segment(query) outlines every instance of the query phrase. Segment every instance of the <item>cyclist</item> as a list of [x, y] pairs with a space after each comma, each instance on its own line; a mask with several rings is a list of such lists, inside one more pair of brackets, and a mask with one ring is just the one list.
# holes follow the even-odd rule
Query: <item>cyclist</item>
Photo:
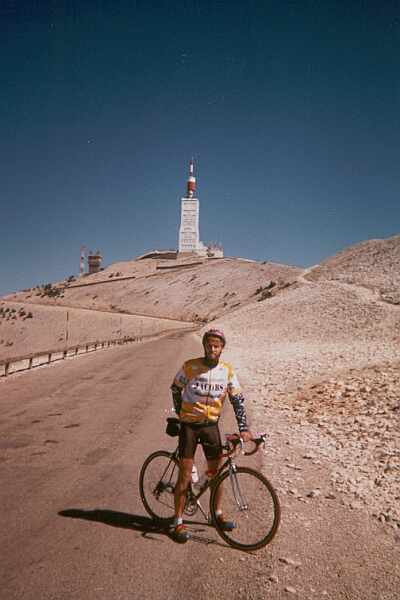
[[[221, 440], [218, 424], [224, 400], [228, 396], [233, 408], [242, 440], [249, 441], [252, 436], [248, 426], [243, 396], [235, 373], [231, 365], [219, 359], [227, 341], [223, 331], [218, 329], [209, 329], [203, 336], [204, 357], [197, 358], [186, 361], [175, 377], [171, 387], [174, 407], [181, 424], [179, 438], [179, 475], [175, 491], [175, 505], [174, 538], [180, 542], [185, 542], [191, 537], [182, 521], [187, 488], [191, 479], [192, 469], [197, 443], [200, 442], [207, 460], [208, 469], [207, 473], [210, 478], [216, 474], [221, 460]], [[216, 514], [220, 525], [227, 530], [232, 530], [236, 524], [225, 520], [221, 509], [217, 508]], [[220, 507], [220, 496], [217, 500], [217, 507]]]

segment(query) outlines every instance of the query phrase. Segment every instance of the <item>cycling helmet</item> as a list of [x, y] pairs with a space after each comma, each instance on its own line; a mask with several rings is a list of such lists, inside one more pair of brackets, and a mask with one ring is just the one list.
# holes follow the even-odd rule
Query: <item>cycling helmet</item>
[[203, 346], [204, 346], [206, 341], [209, 336], [214, 336], [220, 338], [224, 347], [226, 344], [226, 340], [224, 332], [222, 330], [218, 329], [211, 328], [204, 333], [202, 340]]

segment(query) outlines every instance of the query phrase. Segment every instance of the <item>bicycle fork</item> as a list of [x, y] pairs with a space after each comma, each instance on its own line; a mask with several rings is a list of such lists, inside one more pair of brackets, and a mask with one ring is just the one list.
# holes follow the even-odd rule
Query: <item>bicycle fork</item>
[[201, 512], [203, 516], [206, 520], [209, 520], [209, 516], [208, 514], [203, 508], [199, 500], [197, 499], [196, 498], [196, 503]]
[[248, 505], [243, 496], [241, 491], [236, 472], [236, 464], [230, 464], [229, 469], [229, 478], [231, 483], [233, 495], [239, 511], [245, 511], [248, 509]]

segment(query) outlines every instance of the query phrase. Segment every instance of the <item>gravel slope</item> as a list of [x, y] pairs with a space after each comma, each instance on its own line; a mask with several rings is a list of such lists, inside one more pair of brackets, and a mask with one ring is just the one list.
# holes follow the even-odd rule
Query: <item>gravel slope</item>
[[72, 282], [63, 290], [59, 297], [51, 298], [43, 294], [42, 290], [31, 290], [7, 296], [5, 300], [37, 302], [51, 305], [83, 307], [104, 310], [113, 310], [119, 312], [139, 313], [162, 318], [166, 317], [190, 321], [209, 320], [220, 314], [227, 313], [252, 300], [257, 290], [274, 282], [278, 286], [293, 281], [303, 269], [267, 262], [263, 263], [236, 258], [229, 258], [214, 260], [200, 260], [192, 258], [173, 261], [150, 259], [129, 261], [112, 265], [100, 273]]
[[400, 303], [400, 234], [386, 239], [369, 240], [345, 249], [336, 255], [324, 261], [307, 276], [310, 280], [337, 280], [366, 287], [374, 290], [385, 300], [396, 304]]
[[396, 531], [400, 531], [400, 436], [399, 410], [400, 384], [400, 308], [381, 301], [366, 289], [340, 282], [319, 280], [317, 283], [304, 282], [263, 303], [250, 305], [234, 314], [217, 320], [216, 325], [225, 329], [229, 342], [226, 355], [238, 368], [246, 384], [250, 400], [256, 412], [256, 428], [268, 427], [270, 409], [281, 411], [285, 419], [289, 417], [294, 431], [302, 432], [303, 427], [311, 428], [319, 442], [314, 448], [314, 437], [302, 440], [316, 456], [321, 457], [321, 439], [325, 441], [325, 455], [332, 467], [331, 479], [335, 489], [344, 494], [343, 502], [368, 512], [386, 523]]

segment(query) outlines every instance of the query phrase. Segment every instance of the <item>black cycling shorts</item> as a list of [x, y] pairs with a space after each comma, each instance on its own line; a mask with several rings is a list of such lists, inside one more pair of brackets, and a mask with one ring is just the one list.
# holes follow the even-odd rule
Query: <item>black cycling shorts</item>
[[210, 460], [219, 458], [221, 454], [222, 448], [220, 433], [217, 423], [198, 424], [181, 422], [181, 425], [179, 437], [179, 454], [180, 458], [193, 458], [198, 444], [201, 443], [206, 458]]

